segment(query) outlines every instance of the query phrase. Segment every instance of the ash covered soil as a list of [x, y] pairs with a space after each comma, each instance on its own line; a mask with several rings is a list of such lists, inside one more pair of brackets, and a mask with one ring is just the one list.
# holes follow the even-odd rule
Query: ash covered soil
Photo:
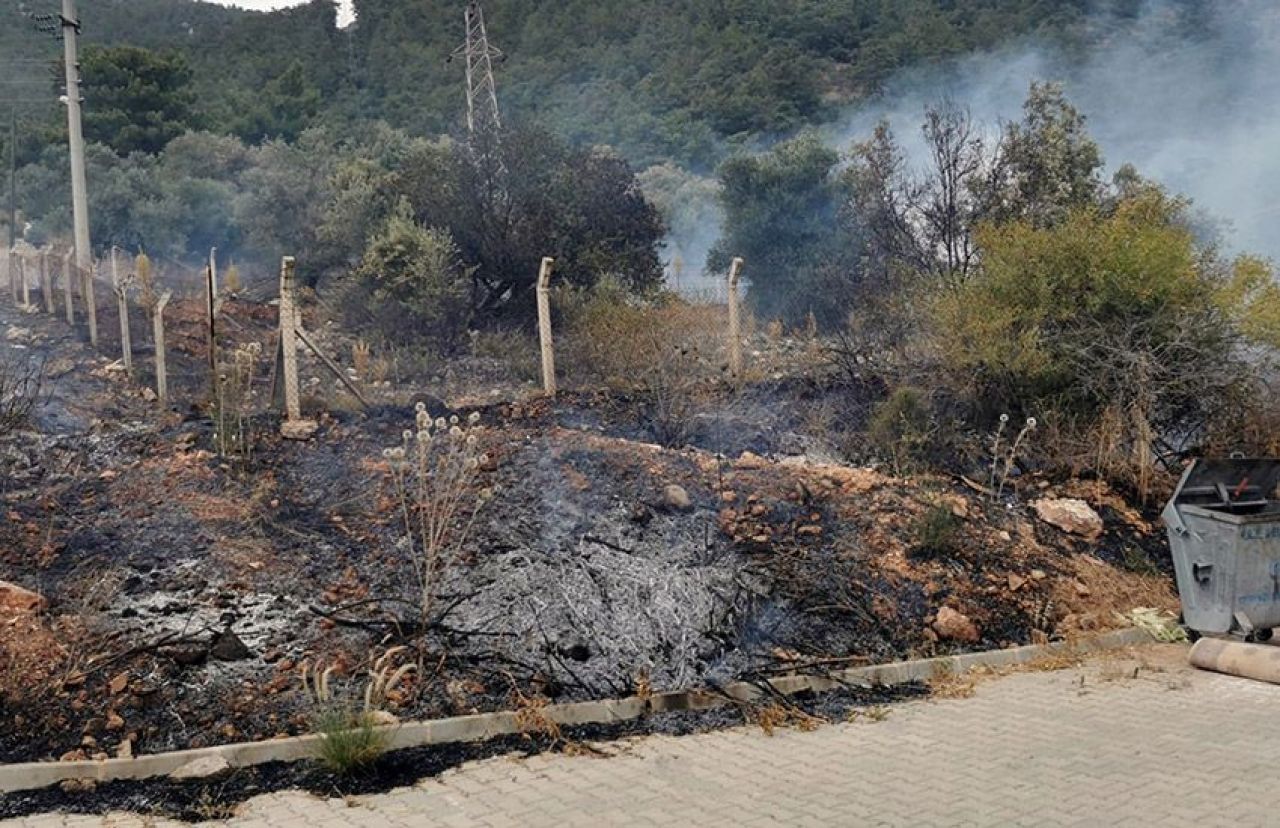
[[[413, 395], [342, 413], [316, 412], [321, 428], [310, 442], [283, 441], [271, 414], [253, 419], [253, 456], [229, 461], [216, 455], [212, 420], [195, 406], [176, 404], [161, 412], [128, 378], [56, 320], [0, 307], [0, 349], [46, 361], [48, 383], [33, 429], [0, 439], [0, 578], [46, 596], [44, 613], [0, 616], [0, 761], [133, 755], [309, 732], [308, 705], [298, 682], [301, 664], [333, 665], [334, 683], [358, 694], [371, 659], [397, 644], [422, 667], [388, 701], [402, 720], [441, 717], [537, 703], [619, 696], [1024, 643], [1112, 627], [1134, 606], [1173, 606], [1162, 535], [1146, 515], [1095, 484], [1021, 478], [1015, 493], [995, 500], [948, 476], [897, 478], [881, 470], [839, 465], [804, 428], [810, 407], [829, 404], [823, 388], [785, 379], [723, 396], [678, 449], [650, 443], [638, 406], [618, 396], [571, 392], [552, 402], [522, 392], [428, 399], [433, 414], [481, 412], [486, 462], [476, 484], [498, 492], [479, 514], [464, 560], [448, 571], [438, 603], [449, 612], [425, 631], [414, 624], [415, 581], [383, 452], [414, 422]], [[1029, 501], [1054, 496], [1085, 497], [1099, 510], [1107, 528], [1099, 540], [1079, 538], [1037, 520]], [[943, 549], [920, 548], [919, 518], [941, 506], [955, 518], [955, 539]], [[198, 386], [198, 337], [188, 336], [190, 352], [173, 357], [179, 389]], [[240, 324], [246, 330], [263, 313], [246, 310]]]

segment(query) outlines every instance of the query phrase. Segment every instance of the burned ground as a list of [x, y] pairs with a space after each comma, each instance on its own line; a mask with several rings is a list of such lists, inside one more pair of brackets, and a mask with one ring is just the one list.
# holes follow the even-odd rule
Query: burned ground
[[[898, 478], [879, 470], [840, 465], [812, 425], [821, 406], [849, 410], [819, 383], [777, 376], [702, 398], [697, 421], [679, 447], [658, 445], [645, 425], [645, 399], [616, 394], [569, 392], [555, 402], [527, 397], [521, 385], [446, 394], [428, 384], [378, 396], [371, 410], [318, 411], [320, 433], [304, 444], [281, 440], [271, 414], [254, 415], [252, 454], [219, 457], [210, 416], [184, 400], [199, 390], [200, 337], [178, 334], [179, 401], [161, 413], [118, 368], [88, 349], [58, 321], [2, 308], [0, 324], [8, 348], [46, 361], [49, 380], [35, 428], [2, 441], [0, 577], [43, 593], [51, 603], [44, 614], [0, 627], [1, 758], [8, 761], [159, 751], [307, 732], [309, 710], [297, 680], [302, 663], [334, 665], [338, 683], [357, 694], [371, 654], [404, 643], [421, 670], [391, 701], [398, 717], [423, 718], [506, 708], [540, 698], [571, 700], [719, 684], [734, 679], [1015, 644], [1109, 627], [1134, 606], [1169, 606], [1171, 588], [1148, 552], [1164, 546], [1150, 519], [1105, 491], [1028, 477], [996, 499], [948, 476]], [[476, 483], [497, 493], [481, 512], [463, 560], [448, 570], [438, 602], [449, 610], [424, 629], [415, 616], [413, 578], [384, 452], [412, 424], [414, 399], [427, 399], [432, 414], [481, 412], [486, 463]], [[1034, 519], [1029, 498], [1083, 494], [1102, 508], [1108, 529], [1099, 543], [1076, 538]], [[244, 302], [225, 311], [244, 337], [272, 348], [263, 307]], [[921, 549], [919, 520], [939, 507], [952, 517], [954, 538], [941, 549]], [[934, 623], [944, 607], [969, 619], [974, 634], [955, 635]], [[269, 396], [269, 369], [257, 373], [260, 398]], [[322, 397], [329, 380], [310, 383]]]

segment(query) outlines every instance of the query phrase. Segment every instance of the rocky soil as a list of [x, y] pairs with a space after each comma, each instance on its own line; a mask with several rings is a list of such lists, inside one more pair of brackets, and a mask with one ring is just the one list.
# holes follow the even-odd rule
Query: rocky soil
[[[0, 305], [0, 353], [45, 361], [49, 381], [32, 430], [0, 439], [0, 579], [43, 596], [41, 608], [0, 607], [0, 761], [135, 754], [307, 732], [311, 710], [298, 682], [302, 664], [333, 665], [335, 686], [358, 697], [371, 660], [397, 644], [420, 668], [387, 702], [399, 718], [426, 718], [561, 700], [606, 697], [1056, 638], [1114, 626], [1135, 606], [1174, 606], [1163, 536], [1151, 517], [1097, 484], [1023, 477], [998, 498], [957, 477], [897, 478], [883, 469], [841, 465], [812, 425], [814, 409], [846, 404], [827, 388], [780, 370], [742, 390], [716, 392], [677, 449], [652, 443], [643, 405], [618, 395], [572, 391], [553, 402], [530, 395], [528, 384], [475, 369], [476, 383], [459, 382], [469, 363], [460, 361], [446, 386], [366, 383], [372, 407], [327, 405], [339, 394], [313, 359], [303, 364], [320, 430], [310, 442], [284, 441], [274, 415], [259, 412], [246, 421], [252, 453], [220, 457], [213, 419], [194, 402], [203, 384], [198, 309], [175, 303], [175, 402], [161, 411], [148, 397], [145, 347], [133, 379], [54, 319]], [[498, 493], [480, 512], [464, 559], [448, 571], [438, 600], [449, 612], [426, 630], [413, 622], [414, 581], [383, 451], [412, 425], [416, 400], [437, 415], [480, 413], [487, 460], [476, 483]], [[227, 308], [229, 336], [271, 354], [270, 308], [245, 302]], [[263, 410], [270, 391], [270, 367], [255, 371], [255, 409]]]

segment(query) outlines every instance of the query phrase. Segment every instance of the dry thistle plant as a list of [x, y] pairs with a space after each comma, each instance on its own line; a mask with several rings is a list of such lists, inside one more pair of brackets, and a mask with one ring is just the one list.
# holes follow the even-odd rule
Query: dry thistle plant
[[140, 252], [136, 258], [135, 263], [136, 278], [139, 285], [139, 300], [141, 305], [150, 312], [155, 308], [158, 300], [152, 263], [150, 259], [144, 252]]
[[252, 416], [252, 386], [256, 364], [261, 351], [261, 345], [255, 342], [237, 347], [233, 353], [231, 364], [223, 366], [218, 376], [215, 418], [216, 428], [214, 436], [219, 455], [223, 457], [237, 457], [246, 462], [251, 458], [252, 450], [251, 420]]
[[371, 349], [369, 343], [363, 339], [358, 339], [352, 345], [352, 362], [357, 375], [362, 382], [368, 382], [370, 378], [369, 373], [371, 354]]
[[1001, 496], [1011, 474], [1019, 452], [1030, 433], [1036, 429], [1038, 424], [1036, 418], [1030, 416], [1011, 444], [1002, 454], [1001, 440], [1010, 418], [1008, 414], [1001, 414], [998, 427], [993, 440], [989, 487], [993, 497], [997, 498]]
[[418, 582], [420, 617], [424, 625], [430, 623], [436, 591], [445, 573], [459, 559], [479, 511], [493, 495], [492, 489], [476, 489], [475, 484], [479, 468], [489, 458], [480, 453], [479, 436], [482, 431], [479, 413], [474, 413], [464, 422], [457, 417], [432, 419], [424, 404], [419, 403], [416, 412], [416, 430], [404, 430], [402, 447], [384, 449], [384, 456], [390, 461], [393, 480], [401, 508], [405, 534], [404, 542]]

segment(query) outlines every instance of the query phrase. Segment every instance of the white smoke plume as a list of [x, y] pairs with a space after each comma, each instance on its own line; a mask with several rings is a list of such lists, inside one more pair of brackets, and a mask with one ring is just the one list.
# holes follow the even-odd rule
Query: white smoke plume
[[876, 122], [887, 117], [909, 157], [921, 157], [920, 125], [925, 107], [947, 97], [968, 108], [975, 119], [991, 126], [1018, 118], [1031, 81], [1060, 81], [1072, 103], [1086, 115], [1090, 132], [1102, 148], [1109, 173], [1130, 162], [1144, 175], [1194, 199], [1197, 207], [1224, 222], [1224, 244], [1229, 250], [1258, 253], [1279, 260], [1280, 184], [1280, 4], [1274, 0], [1152, 0], [1132, 17], [1099, 16], [1091, 25], [1083, 55], [1032, 44], [960, 59], [943, 70], [916, 70], [892, 79], [879, 101], [856, 110], [824, 132], [843, 151], [851, 142], [867, 138]]

